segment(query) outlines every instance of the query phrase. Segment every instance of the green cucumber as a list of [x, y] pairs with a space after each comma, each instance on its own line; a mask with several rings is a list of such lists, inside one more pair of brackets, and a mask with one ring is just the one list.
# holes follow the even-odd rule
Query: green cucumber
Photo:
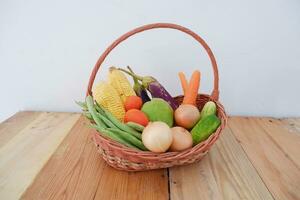
[[193, 141], [194, 146], [195, 145], [205, 140], [220, 126], [221, 122], [221, 120], [214, 114], [207, 116], [198, 121], [198, 122], [194, 127], [191, 132]]
[[204, 119], [206, 117], [210, 115], [216, 114], [216, 109], [217, 111], [216, 105], [213, 101], [209, 101], [206, 103], [205, 104], [201, 111], [200, 118], [200, 119]]

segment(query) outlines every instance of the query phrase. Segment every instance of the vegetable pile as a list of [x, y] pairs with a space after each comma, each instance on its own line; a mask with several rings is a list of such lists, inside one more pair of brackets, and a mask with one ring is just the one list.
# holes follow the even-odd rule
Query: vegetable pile
[[[90, 127], [95, 129], [102, 135], [128, 147], [144, 151], [150, 151], [158, 153], [169, 151], [182, 151], [190, 148], [207, 139], [220, 126], [221, 120], [216, 116], [217, 110], [216, 104], [212, 101], [208, 101], [201, 110], [197, 108], [196, 101], [200, 84], [201, 73], [198, 70], [194, 71], [189, 82], [187, 80], [183, 72], [179, 72], [179, 77], [184, 94], [183, 103], [179, 106], [167, 90], [154, 78], [150, 76], [140, 76], [134, 73], [130, 66], [125, 69], [111, 67], [109, 69], [108, 80], [99, 82], [92, 90], [93, 96], [87, 96], [84, 102], [76, 102], [82, 109], [84, 116], [91, 121]], [[126, 76], [126, 74], [133, 78], [133, 87]]]

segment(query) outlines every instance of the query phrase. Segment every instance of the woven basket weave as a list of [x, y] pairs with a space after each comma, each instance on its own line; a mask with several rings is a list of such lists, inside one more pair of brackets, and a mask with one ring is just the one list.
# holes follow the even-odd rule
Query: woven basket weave
[[[197, 34], [186, 28], [175, 24], [165, 23], [158, 23], [154, 24], [145, 25], [128, 32], [120, 37], [111, 44], [100, 57], [95, 65], [90, 77], [90, 78], [86, 95], [92, 95], [92, 87], [97, 73], [101, 65], [107, 56], [117, 45], [131, 36], [137, 33], [147, 30], [159, 28], [167, 28], [179, 30], [191, 36], [203, 46], [210, 58], [214, 74], [214, 88], [211, 95], [199, 94], [197, 98], [197, 106], [200, 110], [207, 101], [214, 101], [217, 106], [217, 114], [221, 121], [221, 125], [208, 139], [187, 150], [180, 152], [155, 153], [147, 151], [141, 151], [126, 147], [123, 145], [103, 136], [95, 131], [93, 134], [93, 140], [99, 152], [107, 163], [114, 168], [127, 171], [143, 171], [162, 168], [166, 168], [178, 165], [186, 165], [201, 160], [218, 138], [225, 127], [227, 122], [227, 117], [223, 105], [218, 101], [219, 95], [219, 83], [217, 63], [212, 52], [204, 40], [199, 36]], [[183, 96], [178, 96], [173, 98], [179, 103], [183, 101]]]

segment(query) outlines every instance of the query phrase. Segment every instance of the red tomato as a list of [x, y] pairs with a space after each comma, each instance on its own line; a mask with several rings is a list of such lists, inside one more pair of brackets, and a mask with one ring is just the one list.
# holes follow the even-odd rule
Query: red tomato
[[126, 112], [127, 111], [133, 109], [139, 109], [137, 110], [141, 109], [143, 103], [141, 98], [137, 96], [131, 96], [127, 97], [127, 98], [124, 104]]

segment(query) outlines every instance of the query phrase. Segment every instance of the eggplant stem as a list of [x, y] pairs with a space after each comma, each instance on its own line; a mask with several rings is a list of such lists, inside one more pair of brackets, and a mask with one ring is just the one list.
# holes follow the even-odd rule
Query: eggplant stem
[[[134, 82], [134, 84], [139, 85], [141, 84], [139, 83], [137, 78], [136, 77], [132, 77]], [[133, 74], [134, 74], [133, 70], [129, 67], [131, 66], [127, 66], [128, 70]]]
[[141, 80], [142, 82], [143, 78], [143, 77], [137, 75], [124, 69], [120, 68], [117, 69], [121, 71], [122, 71], [135, 78], [138, 80]]
[[127, 66], [127, 69], [132, 73], [134, 73], [130, 66]]

